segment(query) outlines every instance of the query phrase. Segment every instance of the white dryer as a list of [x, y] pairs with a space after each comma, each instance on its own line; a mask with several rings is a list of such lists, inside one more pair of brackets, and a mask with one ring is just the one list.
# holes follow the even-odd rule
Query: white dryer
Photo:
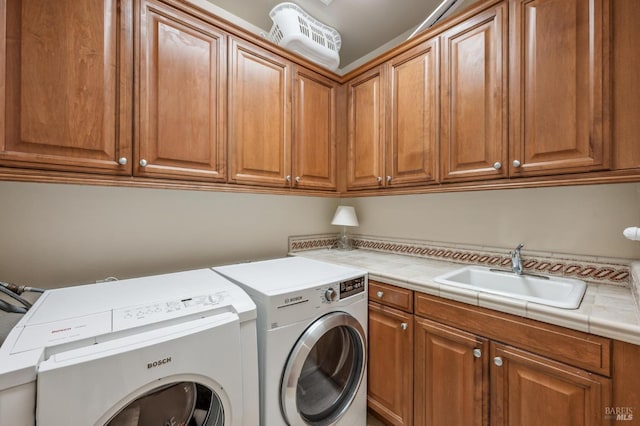
[[255, 304], [240, 288], [208, 269], [199, 270], [46, 291], [10, 333], [0, 349], [0, 425], [76, 426], [103, 425], [158, 425], [255, 426], [258, 422], [256, 315]]
[[304, 425], [323, 426], [327, 425], [366, 426], [367, 300], [368, 275], [363, 271], [298, 257], [288, 258], [219, 267], [213, 269], [241, 286], [255, 301], [258, 311], [258, 347], [261, 403], [260, 422], [261, 426]]

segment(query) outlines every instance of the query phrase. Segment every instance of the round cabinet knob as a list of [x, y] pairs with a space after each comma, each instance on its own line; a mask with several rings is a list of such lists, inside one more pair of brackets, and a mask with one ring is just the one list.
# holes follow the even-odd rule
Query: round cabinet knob
[[384, 294], [384, 292], [382, 291], [378, 291], [376, 294], [378, 298], [382, 298]]
[[298, 176], [295, 177], [295, 182], [298, 183], [300, 182], [301, 178]]
[[512, 164], [513, 166], [513, 167], [517, 168], [520, 167], [521, 163], [519, 160], [514, 160]]
[[126, 165], [128, 161], [126, 157], [121, 157], [120, 159], [119, 157], [118, 164], [122, 165]]
[[493, 165], [494, 169], [499, 170], [502, 166], [501, 162], [495, 162]]
[[379, 175], [376, 179], [377, 183], [381, 183], [382, 181], [382, 177], [380, 176]]
[[476, 358], [480, 358], [482, 356], [482, 352], [481, 350], [476, 348], [476, 349], [473, 350], [473, 356]]
[[503, 365], [503, 361], [501, 357], [495, 357], [494, 360], [494, 364], [499, 367]]
[[387, 177], [386, 175], [386, 182], [389, 183], [391, 182], [392, 178], [389, 174]]
[[143, 159], [142, 158], [139, 162], [139, 165], [142, 167], [146, 167], [148, 164], [147, 160]]
[[334, 289], [330, 288], [325, 291], [325, 298], [327, 302], [331, 302], [336, 300], [337, 296], [337, 294]]
[[402, 330], [407, 330], [408, 326], [408, 324], [403, 322], [400, 326]]
[[285, 178], [287, 182], [291, 182], [291, 176], [289, 175], [288, 174]]

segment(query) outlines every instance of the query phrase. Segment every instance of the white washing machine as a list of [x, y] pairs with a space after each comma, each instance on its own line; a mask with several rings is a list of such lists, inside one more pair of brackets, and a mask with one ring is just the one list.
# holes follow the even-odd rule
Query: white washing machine
[[366, 426], [367, 300], [368, 275], [363, 271], [298, 257], [281, 259], [219, 267], [213, 269], [241, 286], [256, 302], [258, 313], [258, 347], [261, 403], [260, 422], [261, 426], [304, 425], [323, 426], [327, 425]]
[[256, 311], [255, 304], [240, 288], [208, 269], [51, 290], [44, 293], [10, 333], [0, 349], [0, 425], [77, 426], [100, 425], [120, 426], [149, 425], [255, 426], [258, 422]]

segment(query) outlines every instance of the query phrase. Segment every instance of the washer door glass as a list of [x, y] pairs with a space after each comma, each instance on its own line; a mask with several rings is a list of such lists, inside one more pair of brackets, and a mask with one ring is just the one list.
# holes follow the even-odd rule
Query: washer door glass
[[296, 344], [289, 358], [283, 376], [281, 391], [281, 405], [287, 421], [292, 425], [305, 424], [320, 426], [332, 424], [344, 415], [355, 397], [365, 372], [366, 356], [366, 338], [362, 327], [355, 318], [343, 312], [334, 312], [319, 319], [308, 328]]
[[178, 382], [156, 388], [132, 401], [104, 425], [109, 426], [224, 426], [224, 421], [223, 405], [219, 397], [209, 388], [193, 382]]

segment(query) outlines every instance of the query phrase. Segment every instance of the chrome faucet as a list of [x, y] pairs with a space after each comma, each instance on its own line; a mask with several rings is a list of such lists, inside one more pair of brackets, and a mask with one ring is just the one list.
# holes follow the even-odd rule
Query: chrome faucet
[[511, 257], [512, 267], [513, 274], [514, 273], [518, 275], [522, 275], [523, 273], [523, 266], [520, 252], [524, 245], [523, 243], [520, 243], [514, 251], [510, 253]]

